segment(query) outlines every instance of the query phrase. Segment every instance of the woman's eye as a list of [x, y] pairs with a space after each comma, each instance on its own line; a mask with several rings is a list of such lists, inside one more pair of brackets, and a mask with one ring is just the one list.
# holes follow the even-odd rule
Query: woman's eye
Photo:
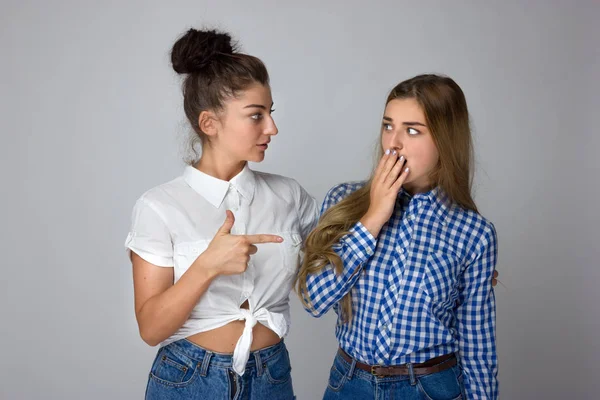
[[412, 135], [416, 135], [420, 133], [419, 131], [413, 128], [408, 128], [407, 133], [408, 131], [408, 134]]
[[255, 114], [250, 117], [254, 120], [259, 120], [263, 117], [262, 116], [261, 114]]
[[383, 129], [386, 131], [391, 131], [392, 129], [392, 128], [391, 124], [384, 123], [383, 125]]

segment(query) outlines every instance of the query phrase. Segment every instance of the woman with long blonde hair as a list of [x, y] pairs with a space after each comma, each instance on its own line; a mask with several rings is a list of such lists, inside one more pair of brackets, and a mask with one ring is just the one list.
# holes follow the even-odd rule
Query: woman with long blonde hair
[[335, 333], [339, 346], [331, 371], [324, 399], [377, 399], [390, 397], [406, 399], [496, 399], [498, 393], [495, 336], [495, 302], [492, 284], [497, 257], [497, 239], [494, 225], [479, 214], [471, 195], [472, 167], [472, 144], [467, 105], [463, 92], [451, 78], [437, 75], [420, 75], [399, 84], [391, 91], [387, 99], [381, 127], [381, 159], [368, 182], [340, 184], [331, 189], [324, 200], [321, 220], [305, 242], [305, 257], [297, 281], [297, 291], [306, 309], [318, 318], [332, 308], [339, 315]]

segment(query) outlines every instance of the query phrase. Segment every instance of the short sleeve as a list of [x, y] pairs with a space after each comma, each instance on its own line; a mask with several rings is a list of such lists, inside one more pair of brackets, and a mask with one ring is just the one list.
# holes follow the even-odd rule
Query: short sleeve
[[298, 212], [302, 239], [305, 240], [310, 232], [314, 229], [319, 219], [319, 207], [317, 202], [302, 186], [298, 184]]
[[143, 197], [136, 202], [133, 210], [131, 228], [126, 240], [125, 245], [128, 251], [133, 251], [146, 261], [157, 266], [164, 267], [173, 267], [173, 246], [170, 233], [168, 228], [164, 221], [152, 206]]

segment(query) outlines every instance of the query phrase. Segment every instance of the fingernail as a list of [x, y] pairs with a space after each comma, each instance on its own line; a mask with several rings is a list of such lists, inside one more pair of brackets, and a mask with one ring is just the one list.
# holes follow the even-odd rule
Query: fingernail
[[279, 242], [283, 242], [283, 238], [281, 237], [279, 237], [278, 240]]
[[385, 152], [386, 155], [389, 155], [390, 153], [390, 149], [387, 149]]
[[399, 161], [403, 161], [404, 160], [404, 156], [400, 156]]
[[407, 172], [409, 172], [409, 168], [407, 167], [405, 170], [405, 172], [409, 173]]
[[391, 153], [394, 155], [398, 154], [397, 153], [397, 151], [395, 150]]

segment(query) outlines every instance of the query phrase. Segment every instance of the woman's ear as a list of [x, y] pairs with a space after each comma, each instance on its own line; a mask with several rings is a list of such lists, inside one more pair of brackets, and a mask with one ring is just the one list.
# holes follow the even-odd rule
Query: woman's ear
[[199, 116], [198, 124], [201, 131], [210, 137], [216, 135], [218, 131], [219, 124], [219, 120], [214, 112], [210, 111], [202, 111]]

